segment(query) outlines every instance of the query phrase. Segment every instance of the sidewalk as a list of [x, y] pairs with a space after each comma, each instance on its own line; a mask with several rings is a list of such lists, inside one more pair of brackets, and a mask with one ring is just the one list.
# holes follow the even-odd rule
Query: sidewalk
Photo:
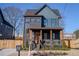
[[[0, 56], [18, 56], [18, 51], [17, 53], [16, 49], [4, 49], [0, 51]], [[68, 54], [64, 56], [79, 56], [79, 49], [72, 49], [68, 51], [58, 50], [53, 50], [50, 52], [66, 52]], [[26, 51], [24, 50], [20, 52], [20, 56], [28, 56], [28, 52], [30, 51]], [[51, 50], [47, 50], [45, 51], [39, 51], [42, 52], [49, 52]], [[31, 53], [35, 52], [36, 51], [31, 51]]]
[[[28, 56], [28, 51], [20, 51], [20, 56]], [[18, 52], [16, 50], [16, 52], [9, 55], [10, 56], [18, 56]]]
[[1, 50], [0, 51], [0, 56], [7, 56], [11, 54], [16, 52], [16, 49], [3, 49]]

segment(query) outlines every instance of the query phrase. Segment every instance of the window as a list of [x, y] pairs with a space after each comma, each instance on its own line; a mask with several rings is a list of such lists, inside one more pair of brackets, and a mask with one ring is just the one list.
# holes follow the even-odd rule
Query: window
[[52, 38], [55, 39], [55, 33], [53, 33]]
[[46, 18], [44, 21], [44, 26], [47, 27], [47, 23], [48, 25]]
[[29, 23], [30, 22], [30, 18], [28, 16], [26, 19], [26, 23]]
[[31, 20], [32, 23], [40, 23], [40, 19], [41, 21], [40, 17], [32, 17]]
[[53, 32], [52, 34], [52, 38], [56, 40], [59, 40], [60, 38], [60, 32], [56, 31], [58, 32]]
[[39, 17], [31, 17], [31, 19], [30, 26], [33, 27], [41, 27], [41, 18]]
[[46, 39], [48, 39], [49, 41], [50, 37], [50, 31], [46, 30], [44, 30], [43, 33], [43, 37], [41, 38]]
[[44, 33], [44, 39], [47, 39], [47, 33]]

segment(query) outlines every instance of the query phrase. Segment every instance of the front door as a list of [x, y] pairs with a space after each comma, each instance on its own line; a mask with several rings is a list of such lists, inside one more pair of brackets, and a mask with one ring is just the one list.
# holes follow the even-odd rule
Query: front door
[[40, 32], [38, 30], [36, 33], [35, 31], [34, 40], [37, 45], [40, 41]]

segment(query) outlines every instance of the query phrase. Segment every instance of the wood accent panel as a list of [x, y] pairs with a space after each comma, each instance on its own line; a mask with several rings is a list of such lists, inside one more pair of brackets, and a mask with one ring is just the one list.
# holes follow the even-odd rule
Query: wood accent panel
[[52, 30], [50, 30], [50, 38], [52, 41]]
[[32, 30], [29, 29], [29, 35], [31, 41], [32, 39]]
[[60, 33], [60, 39], [62, 42], [63, 38], [63, 30], [61, 30]]
[[52, 35], [52, 30], [50, 30], [50, 48], [54, 47], [53, 46]]
[[42, 30], [40, 30], [40, 38], [42, 41]]

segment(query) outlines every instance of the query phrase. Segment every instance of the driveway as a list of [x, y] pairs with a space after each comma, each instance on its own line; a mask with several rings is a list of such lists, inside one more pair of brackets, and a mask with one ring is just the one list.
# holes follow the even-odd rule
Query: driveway
[[1, 50], [0, 51], [0, 56], [7, 56], [11, 54], [16, 52], [16, 49], [3, 49]]

